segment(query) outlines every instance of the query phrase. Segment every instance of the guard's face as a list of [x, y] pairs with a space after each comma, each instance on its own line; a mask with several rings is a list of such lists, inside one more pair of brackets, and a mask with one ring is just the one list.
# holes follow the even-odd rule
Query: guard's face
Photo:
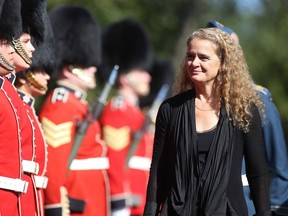
[[34, 96], [39, 96], [43, 95], [47, 92], [48, 82], [50, 79], [50, 77], [46, 72], [42, 71], [34, 71], [33, 74], [34, 79], [30, 82], [29, 81], [27, 87], [30, 94], [31, 96], [36, 97]]
[[[2, 55], [3, 59], [5, 59], [6, 60], [8, 64], [13, 65], [13, 53], [15, 53], [15, 50], [8, 41], [1, 41], [0, 44], [0, 55]], [[1, 62], [0, 67], [0, 76], [6, 75], [6, 74], [10, 73], [5, 66], [4, 64], [3, 66]]]
[[[31, 42], [31, 37], [29, 34], [25, 33], [23, 33], [20, 37], [19, 39], [22, 46], [25, 51], [30, 59], [32, 59], [32, 55], [35, 50], [35, 49]], [[16, 72], [17, 72], [28, 69], [30, 66], [16, 51], [13, 56], [14, 60], [14, 64], [16, 67]]]
[[146, 71], [141, 69], [135, 69], [131, 71], [126, 75], [127, 79], [128, 82], [132, 90], [139, 96], [145, 96], [149, 94], [150, 90], [150, 86], [151, 78], [150, 74]]
[[75, 85], [84, 90], [94, 89], [96, 86], [96, 81], [95, 74], [97, 70], [98, 69], [94, 66], [90, 66], [92, 67], [83, 68], [71, 67], [69, 69], [74, 76], [74, 77], [71, 81], [73, 80], [74, 85]]

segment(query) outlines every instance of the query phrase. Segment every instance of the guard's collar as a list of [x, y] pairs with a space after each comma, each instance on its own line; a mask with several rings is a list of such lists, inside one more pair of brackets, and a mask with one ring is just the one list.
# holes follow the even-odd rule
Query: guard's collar
[[9, 80], [10, 84], [11, 82], [14, 86], [14, 83], [16, 79], [16, 74], [12, 72], [4, 76]]
[[86, 100], [87, 94], [86, 92], [72, 85], [69, 85], [69, 83], [58, 81], [60, 82], [57, 82], [58, 87], [64, 88], [65, 89], [70, 92], [74, 94], [74, 96], [81, 100]]
[[30, 106], [30, 107], [34, 106], [34, 101], [35, 101], [33, 97], [27, 94], [26, 94], [23, 92], [19, 90], [18, 89], [18, 94], [22, 100], [24, 102]]

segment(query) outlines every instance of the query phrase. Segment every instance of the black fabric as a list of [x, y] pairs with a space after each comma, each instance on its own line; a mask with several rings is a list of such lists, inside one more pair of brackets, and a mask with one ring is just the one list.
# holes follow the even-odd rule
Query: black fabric
[[200, 132], [202, 133], [197, 132], [198, 142], [198, 156], [199, 162], [198, 160], [200, 171], [200, 173], [202, 173], [206, 163], [207, 157], [209, 150], [210, 147], [213, 140], [213, 138], [216, 132], [216, 128], [212, 129], [214, 130], [210, 130], [205, 132]]
[[245, 133], [233, 127], [227, 116], [225, 109], [221, 107], [221, 112], [215, 135], [207, 156], [207, 160], [202, 176], [199, 172], [197, 142], [197, 135], [195, 127], [195, 121], [194, 98], [193, 89], [182, 94], [166, 100], [161, 106], [157, 115], [153, 155], [147, 192], [147, 197], [144, 215], [189, 215], [205, 216], [216, 215], [232, 215], [247, 216], [247, 210], [243, 194], [241, 178], [241, 164], [244, 153], [246, 158], [248, 180], [251, 181], [257, 213], [261, 215], [269, 214], [269, 201], [266, 178], [267, 170], [264, 152], [264, 147], [260, 115], [254, 105], [253, 112], [253, 117], [251, 125], [251, 129], [249, 133]]
[[112, 210], [123, 209], [127, 206], [126, 205], [125, 199], [120, 199], [118, 200], [112, 200], [111, 203], [111, 208]]
[[45, 209], [45, 216], [62, 216], [62, 208], [60, 207], [58, 208], [49, 208]]
[[71, 213], [83, 213], [85, 209], [85, 201], [83, 200], [73, 198], [69, 197], [69, 208]]
[[274, 215], [277, 216], [287, 216], [288, 214], [288, 208], [283, 206], [274, 206], [270, 208], [274, 211]]
[[0, 78], [0, 88], [2, 88], [4, 81], [4, 80], [1, 76]]

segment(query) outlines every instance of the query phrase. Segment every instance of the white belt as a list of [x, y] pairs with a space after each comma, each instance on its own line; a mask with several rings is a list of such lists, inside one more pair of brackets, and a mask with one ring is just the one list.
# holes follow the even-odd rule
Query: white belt
[[136, 169], [140, 170], [149, 171], [151, 164], [151, 159], [146, 157], [134, 156], [132, 156], [129, 161], [128, 166], [129, 168]]
[[37, 175], [39, 171], [39, 164], [37, 162], [25, 160], [22, 160], [22, 167], [24, 172], [33, 174]]
[[34, 176], [35, 180], [36, 188], [41, 189], [45, 189], [47, 186], [48, 182], [48, 178], [44, 176]]
[[242, 185], [245, 186], [249, 186], [248, 180], [245, 174], [243, 175], [241, 175], [242, 181]]
[[17, 192], [26, 193], [28, 188], [28, 185], [29, 183], [20, 179], [9, 178], [7, 177], [0, 176], [0, 188], [3, 189], [9, 190]]
[[107, 157], [95, 157], [97, 158], [79, 159], [74, 159], [71, 164], [70, 169], [71, 170], [99, 170], [108, 169], [109, 167], [109, 161]]

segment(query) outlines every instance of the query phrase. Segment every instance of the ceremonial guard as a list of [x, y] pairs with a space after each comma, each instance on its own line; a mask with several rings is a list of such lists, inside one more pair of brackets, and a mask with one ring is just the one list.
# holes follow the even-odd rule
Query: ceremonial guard
[[119, 73], [116, 85], [116, 96], [112, 97], [104, 109], [101, 116], [100, 121], [103, 128], [103, 136], [108, 148], [108, 155], [110, 166], [108, 173], [110, 183], [112, 216], [123, 215], [142, 215], [145, 202], [145, 196], [151, 159], [153, 138], [153, 134], [149, 133], [144, 133], [136, 143], [134, 148], [133, 138], [141, 129], [145, 121], [145, 116], [139, 106], [139, 98], [148, 94], [151, 77], [148, 71], [152, 62], [152, 50], [150, 42], [146, 33], [140, 23], [130, 19], [126, 19], [106, 26], [103, 36], [103, 64], [99, 73], [101, 77], [108, 73], [115, 64], [119, 65]]
[[46, 190], [44, 191], [45, 199], [45, 215], [48, 216], [68, 215], [103, 216], [109, 215], [109, 188], [106, 170], [109, 166], [109, 162], [106, 156], [107, 149], [101, 137], [101, 132], [99, 124], [97, 120], [89, 121], [89, 126], [85, 134], [83, 134], [83, 139], [79, 148], [76, 152], [76, 158], [72, 157], [72, 163], [70, 164], [71, 153], [74, 146], [75, 136], [78, 132], [78, 128], [88, 119], [90, 119], [88, 104], [86, 100], [87, 91], [96, 87], [95, 74], [97, 70], [97, 66], [101, 63], [101, 37], [100, 28], [94, 17], [84, 8], [65, 5], [60, 5], [50, 11], [49, 15], [53, 31], [56, 44], [56, 59], [57, 67], [55, 70], [55, 76], [50, 78], [56, 86], [48, 95], [41, 108], [39, 116], [41, 122], [48, 146], [48, 157], [47, 176], [49, 180]]
[[[35, 128], [31, 114], [27, 108], [27, 104], [22, 101], [18, 94], [15, 87], [9, 91], [13, 104], [18, 104], [19, 110], [18, 109], [21, 134], [21, 147], [22, 163], [23, 179], [30, 184], [26, 193], [21, 195], [20, 200], [23, 205], [21, 207], [21, 215], [27, 216], [34, 215], [40, 215], [40, 205], [34, 176], [38, 174], [39, 170], [39, 164], [36, 160], [36, 145]], [[35, 49], [31, 42], [31, 38], [33, 37], [35, 42], [39, 43], [43, 41], [44, 24], [42, 14], [46, 7], [45, 1], [22, 1], [21, 2], [22, 32], [21, 37], [14, 37], [12, 43], [16, 51], [13, 55], [13, 60], [15, 68], [14, 73], [9, 74], [9, 80], [14, 84], [16, 76], [15, 73], [18, 73], [29, 68], [32, 62], [33, 53]]]
[[[174, 78], [174, 72], [172, 64], [167, 60], [160, 60], [154, 59], [153, 64], [149, 72], [152, 78], [150, 85], [150, 93], [146, 96], [139, 98], [140, 107], [144, 113], [145, 120], [141, 127], [141, 129], [134, 133], [132, 142], [128, 152], [128, 155], [126, 159], [131, 174], [128, 178], [130, 179], [130, 186], [132, 194], [132, 200], [137, 200], [138, 195], [138, 205], [133, 204], [131, 210], [131, 214], [135, 216], [143, 215], [144, 205], [146, 198], [146, 192], [149, 176], [150, 166], [152, 158], [153, 143], [155, 130], [155, 123], [158, 110], [161, 104], [168, 96], [172, 94], [172, 86]], [[139, 156], [144, 156], [144, 159], [146, 161], [145, 170], [142, 164], [144, 163], [140, 160], [144, 160]], [[141, 182], [139, 181], [141, 178]]]
[[168, 89], [164, 98], [172, 96], [173, 89], [172, 87], [174, 83], [175, 78], [175, 71], [171, 61], [167, 59], [155, 59], [154, 58], [152, 67], [150, 71], [150, 74], [152, 78], [150, 85], [150, 93], [146, 96], [140, 98], [140, 107], [144, 109], [145, 110], [150, 107], [152, 106], [152, 105], [163, 85], [167, 85], [169, 89]]
[[50, 78], [50, 74], [53, 72], [55, 59], [55, 46], [52, 29], [51, 28], [49, 19], [45, 9], [42, 13], [45, 25], [44, 36], [44, 41], [36, 46], [36, 50], [33, 54], [33, 60], [31, 65], [28, 70], [22, 71], [16, 73], [16, 80], [15, 85], [18, 89], [18, 93], [24, 103], [27, 110], [28, 115], [31, 120], [31, 125], [34, 130], [34, 140], [33, 140], [35, 147], [33, 154], [34, 156], [34, 160], [39, 166], [38, 175], [34, 174], [34, 179], [37, 190], [39, 210], [40, 210], [40, 215], [44, 215], [44, 197], [43, 190], [47, 187], [48, 179], [45, 175], [46, 171], [47, 163], [47, 148], [45, 140], [38, 117], [34, 108], [35, 96], [40, 96], [45, 94], [47, 90], [47, 85]]
[[1, 16], [0, 21], [0, 100], [0, 146], [0, 216], [21, 216], [21, 208], [23, 205], [20, 201], [20, 196], [27, 191], [28, 182], [24, 181], [22, 177], [21, 154], [21, 142], [20, 117], [21, 111], [19, 108], [19, 104], [14, 104], [10, 95], [10, 91], [16, 91], [5, 75], [11, 73], [15, 68], [13, 65], [13, 53], [16, 51], [10, 45], [13, 37], [19, 37], [22, 32], [20, 6], [20, 2], [17, 0], [0, 0], [0, 7]]

